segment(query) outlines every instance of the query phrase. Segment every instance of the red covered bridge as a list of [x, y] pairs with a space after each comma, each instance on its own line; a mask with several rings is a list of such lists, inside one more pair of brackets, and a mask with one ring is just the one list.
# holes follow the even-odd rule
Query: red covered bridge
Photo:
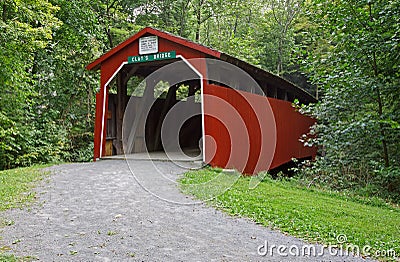
[[[244, 173], [253, 174], [263, 170], [269, 170], [290, 162], [292, 158], [304, 159], [315, 157], [316, 148], [304, 147], [299, 140], [301, 135], [307, 133], [314, 120], [299, 113], [291, 106], [295, 98], [302, 103], [316, 102], [314, 97], [300, 88], [279, 77], [231, 56], [177, 36], [151, 28], [145, 28], [87, 66], [88, 70], [101, 70], [100, 89], [96, 96], [96, 113], [94, 143], [94, 160], [111, 155], [131, 154], [141, 152], [182, 150], [197, 149], [202, 161], [213, 166], [238, 169]], [[144, 80], [140, 85], [138, 80]]]

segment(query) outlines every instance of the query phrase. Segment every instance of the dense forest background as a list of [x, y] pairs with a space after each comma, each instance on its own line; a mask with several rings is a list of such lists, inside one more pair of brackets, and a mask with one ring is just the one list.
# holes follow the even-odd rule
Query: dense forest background
[[400, 0], [251, 0], [247, 1], [195, 0], [22, 0], [0, 0], [0, 170], [21, 166], [58, 161], [91, 161], [93, 144], [94, 99], [100, 76], [85, 70], [86, 65], [144, 27], [150, 26], [176, 34], [230, 54], [283, 77], [306, 89], [320, 100], [318, 104], [309, 106], [298, 105], [301, 112], [315, 116], [319, 121], [311, 132], [319, 132], [317, 137], [303, 137], [304, 144], [320, 146], [321, 155], [311, 167], [299, 166], [298, 172], [305, 184], [327, 185], [334, 189], [344, 190], [357, 188], [364, 193], [400, 200], [400, 42]]

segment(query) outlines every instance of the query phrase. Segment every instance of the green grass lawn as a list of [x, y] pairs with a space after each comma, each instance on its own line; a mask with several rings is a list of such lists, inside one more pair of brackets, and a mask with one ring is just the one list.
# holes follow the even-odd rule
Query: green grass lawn
[[[40, 181], [49, 173], [42, 171], [42, 167], [36, 166], [37, 167], [22, 168], [0, 171], [0, 212], [13, 208], [19, 208], [29, 203], [35, 199], [35, 194], [32, 189]], [[32, 259], [26, 258], [18, 258], [11, 254], [4, 254], [3, 252], [11, 251], [10, 247], [5, 246], [5, 247], [0, 246], [0, 262], [7, 261], [7, 262], [22, 261], [32, 261]], [[0, 228], [5, 226], [12, 225], [14, 221], [7, 221], [0, 215]]]
[[[237, 216], [247, 217], [261, 224], [306, 240], [310, 242], [334, 245], [338, 244], [337, 237], [344, 234], [348, 240], [343, 245], [353, 244], [361, 248], [367, 245], [371, 246], [371, 257], [377, 251], [394, 250], [400, 257], [400, 208], [377, 201], [372, 201], [368, 204], [356, 199], [337, 194], [298, 187], [292, 183], [283, 181], [275, 181], [269, 178], [264, 179], [255, 189], [249, 189], [250, 177], [240, 177], [230, 189], [212, 199], [207, 200], [220, 189], [216, 188], [218, 181], [227, 181], [227, 177], [231, 176], [230, 180], [236, 178], [231, 175], [225, 175], [220, 179], [214, 180], [220, 171], [213, 169], [205, 169], [197, 171], [189, 172], [180, 181], [182, 191], [186, 193], [191, 194], [232, 215]], [[389, 257], [377, 257], [381, 260], [394, 260]], [[205, 181], [216, 180], [207, 185]]]
[[40, 166], [35, 166], [37, 167], [20, 168], [8, 170], [0, 171], [0, 212], [11, 208], [20, 207], [26, 203], [32, 201], [35, 197], [35, 193], [31, 190], [36, 184], [35, 182], [41, 181], [46, 174], [46, 172], [42, 171]]
[[14, 255], [10, 255], [2, 254], [0, 252], [0, 262], [14, 262], [18, 261], [16, 257]]

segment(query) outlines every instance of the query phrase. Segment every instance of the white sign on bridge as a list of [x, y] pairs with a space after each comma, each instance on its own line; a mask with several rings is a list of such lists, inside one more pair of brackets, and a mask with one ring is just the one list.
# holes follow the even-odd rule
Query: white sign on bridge
[[158, 52], [158, 37], [156, 36], [147, 36], [149, 37], [145, 37], [139, 38], [139, 55], [156, 53]]

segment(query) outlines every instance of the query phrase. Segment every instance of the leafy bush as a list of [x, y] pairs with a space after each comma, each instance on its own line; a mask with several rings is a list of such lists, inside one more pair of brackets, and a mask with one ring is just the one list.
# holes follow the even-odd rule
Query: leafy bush
[[308, 55], [303, 64], [310, 77], [319, 88], [319, 102], [314, 105], [301, 107], [300, 111], [316, 118], [318, 123], [312, 128], [312, 132], [318, 136], [303, 139], [304, 143], [319, 146], [320, 156], [310, 169], [302, 168], [300, 177], [310, 184], [328, 187], [334, 190], [344, 190], [382, 197], [399, 202], [400, 130], [400, 90], [398, 86], [400, 78], [400, 66], [397, 54], [400, 46], [396, 36], [399, 31], [398, 24], [400, 1], [359, 1], [337, 2], [316, 0], [308, 3], [309, 18], [315, 25], [315, 31], [310, 40], [317, 44], [308, 48]]
[[341, 192], [346, 192], [353, 195], [357, 195], [370, 198], [377, 197], [396, 203], [400, 204], [400, 167], [392, 167], [386, 168], [374, 162], [368, 164], [354, 165], [341, 164], [339, 165], [334, 164], [325, 157], [319, 157], [315, 162], [311, 163], [307, 161], [300, 164], [299, 168], [295, 168], [297, 175], [296, 179], [302, 186], [311, 187], [323, 188]]

